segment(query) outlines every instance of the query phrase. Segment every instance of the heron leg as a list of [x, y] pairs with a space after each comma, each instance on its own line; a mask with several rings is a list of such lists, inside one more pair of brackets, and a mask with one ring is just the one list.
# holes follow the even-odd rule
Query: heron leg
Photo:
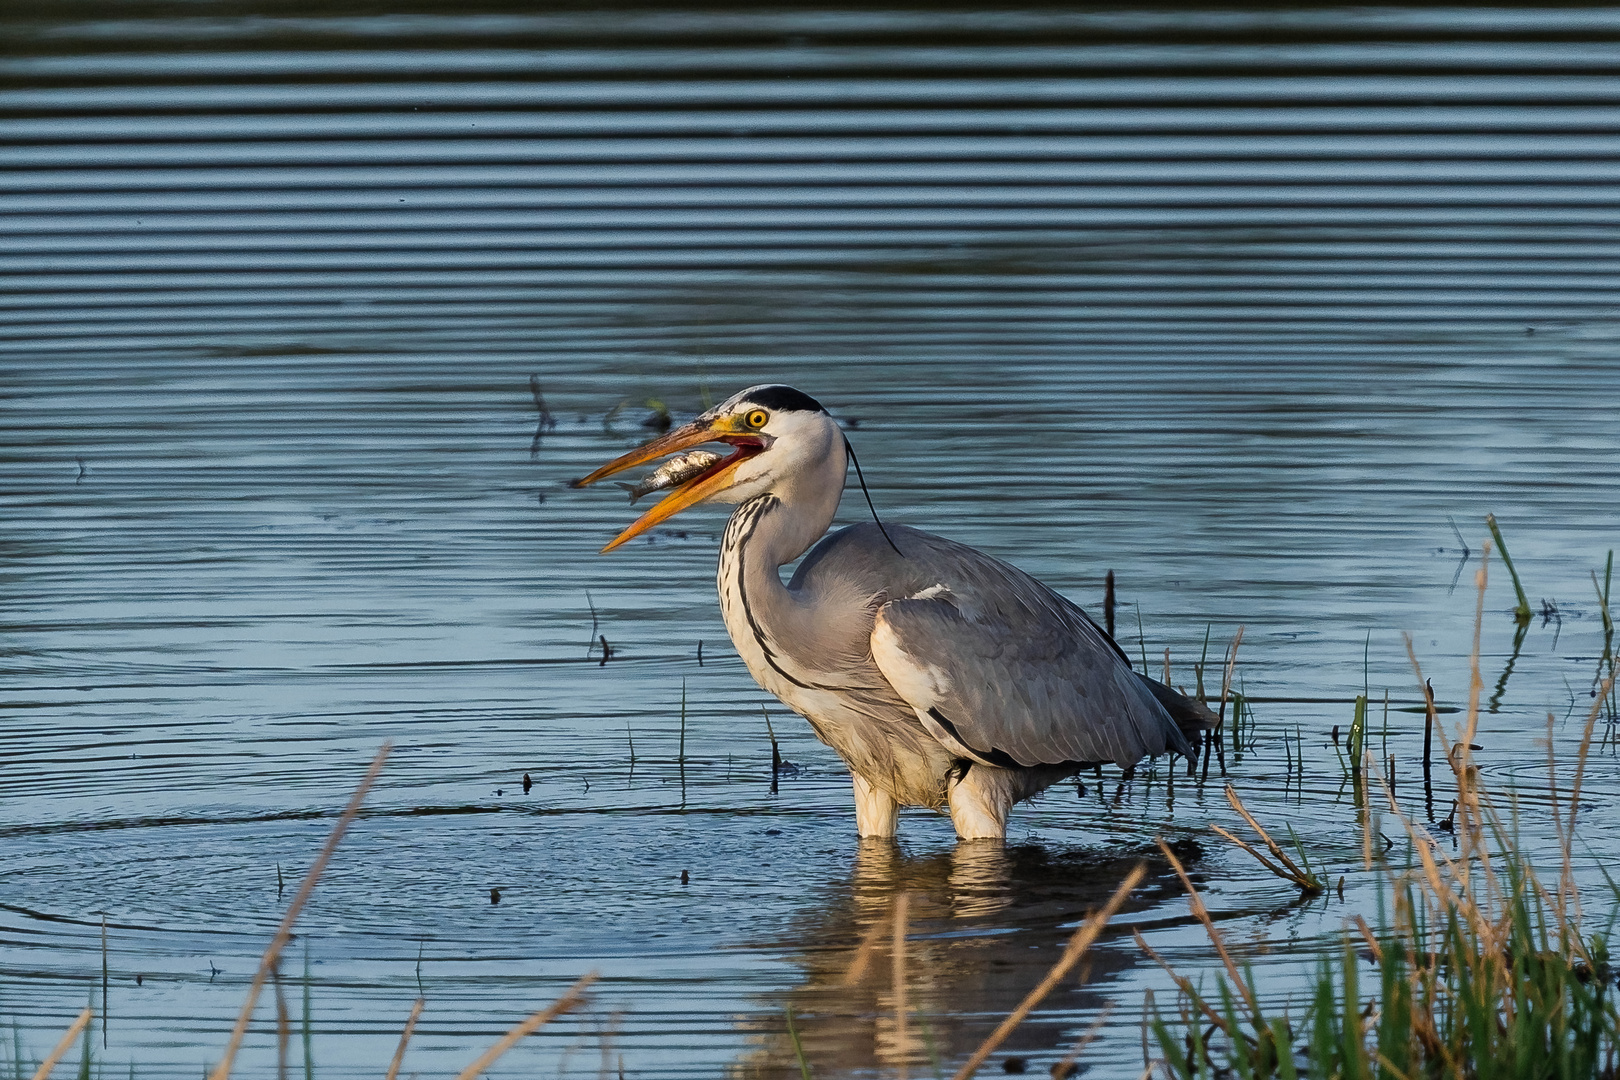
[[1015, 799], [1013, 778], [1006, 769], [964, 763], [960, 769], [953, 769], [948, 782], [948, 802], [952, 821], [959, 838], [964, 840], [1005, 839], [1007, 815]]
[[899, 805], [890, 793], [872, 784], [858, 774], [852, 774], [858, 834], [861, 838], [878, 837], [894, 837], [897, 831]]

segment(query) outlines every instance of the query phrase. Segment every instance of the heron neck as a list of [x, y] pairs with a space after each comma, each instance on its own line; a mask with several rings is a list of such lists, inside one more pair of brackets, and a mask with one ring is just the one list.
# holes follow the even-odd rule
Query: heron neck
[[847, 465], [840, 445], [821, 468], [799, 474], [760, 498], [765, 501], [753, 526], [745, 557], [748, 568], [768, 571], [772, 580], [780, 585], [779, 568], [797, 559], [821, 538], [833, 521], [841, 500]]
[[743, 639], [758, 638], [765, 653], [805, 643], [805, 635], [816, 632], [812, 620], [807, 621], [800, 599], [781, 581], [781, 567], [799, 558], [825, 533], [837, 510], [843, 487], [843, 454], [813, 475], [799, 477], [739, 506], [730, 519], [722, 545], [719, 576], [722, 605], [734, 640], [743, 648]]

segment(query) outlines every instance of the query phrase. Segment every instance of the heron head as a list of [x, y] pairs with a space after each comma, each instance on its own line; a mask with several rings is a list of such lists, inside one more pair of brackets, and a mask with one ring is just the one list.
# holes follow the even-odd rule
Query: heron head
[[604, 548], [608, 552], [688, 507], [705, 502], [739, 503], [767, 492], [811, 467], [829, 460], [842, 447], [838, 425], [815, 399], [791, 387], [772, 383], [743, 390], [690, 422], [613, 460], [571, 485], [580, 488], [625, 470], [705, 444], [720, 443], [730, 447], [729, 452], [697, 474], [671, 488], [665, 496]]

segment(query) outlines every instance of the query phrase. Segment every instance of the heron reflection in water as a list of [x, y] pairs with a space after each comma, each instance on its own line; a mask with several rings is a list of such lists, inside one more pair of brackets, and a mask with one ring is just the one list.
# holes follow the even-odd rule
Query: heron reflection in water
[[[739, 1018], [749, 1045], [726, 1076], [782, 1080], [801, 1076], [800, 1052], [818, 1076], [892, 1075], [901, 1065], [916, 1069], [911, 1075], [931, 1075], [930, 1061], [958, 1061], [978, 1045], [1045, 975], [1072, 933], [1080, 912], [1101, 908], [1119, 880], [1144, 862], [1150, 875], [1132, 896], [1121, 919], [1087, 955], [1085, 965], [1011, 1035], [999, 1056], [1029, 1056], [1032, 1073], [1041, 1073], [1087, 1027], [1117, 977], [1137, 968], [1145, 959], [1138, 949], [1120, 946], [1154, 913], [1173, 903], [1179, 920], [1181, 885], [1156, 847], [1124, 844], [1101, 849], [1054, 849], [1043, 845], [959, 844], [949, 849], [907, 854], [896, 843], [862, 843], [844, 873], [805, 897], [800, 910], [777, 934], [748, 944], [786, 957], [798, 974], [792, 988], [763, 996], [759, 1013]], [[896, 1025], [892, 933], [895, 897], [903, 892], [909, 899], [907, 954], [909, 1024]], [[1183, 840], [1172, 847], [1189, 867], [1202, 858], [1198, 844]], [[796, 1034], [789, 1035], [782, 1022], [784, 1007], [792, 1009]], [[872, 944], [864, 969], [855, 959], [864, 940]]]
[[[1003, 839], [1010, 808], [1084, 768], [1111, 762], [1127, 770], [1148, 754], [1176, 753], [1191, 758], [1201, 735], [1215, 720], [1208, 709], [1132, 668], [1120, 647], [1076, 605], [1018, 569], [965, 545], [904, 525], [856, 524], [824, 537], [842, 498], [851, 452], [838, 424], [816, 399], [786, 385], [760, 385], [743, 391], [691, 421], [575, 481], [577, 487], [703, 444], [724, 443], [730, 451], [681, 482], [602, 550], [609, 551], [688, 507], [707, 502], [737, 503], [721, 541], [718, 586], [723, 618], [734, 644], [759, 684], [809, 721], [817, 736], [839, 754], [852, 773], [857, 827], [861, 837], [893, 837], [901, 806], [947, 810], [961, 839]], [[805, 556], [786, 586], [779, 570]]]

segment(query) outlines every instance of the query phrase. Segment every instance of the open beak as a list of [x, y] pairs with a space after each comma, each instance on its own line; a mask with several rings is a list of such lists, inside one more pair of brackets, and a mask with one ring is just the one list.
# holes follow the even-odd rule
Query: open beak
[[731, 473], [741, 462], [765, 449], [765, 440], [758, 433], [734, 431], [729, 420], [723, 418], [714, 420], [698, 420], [678, 428], [611, 461], [569, 486], [579, 488], [634, 467], [708, 443], [725, 442], [733, 451], [698, 475], [668, 491], [666, 495], [601, 550], [606, 553], [680, 512], [729, 486]]

